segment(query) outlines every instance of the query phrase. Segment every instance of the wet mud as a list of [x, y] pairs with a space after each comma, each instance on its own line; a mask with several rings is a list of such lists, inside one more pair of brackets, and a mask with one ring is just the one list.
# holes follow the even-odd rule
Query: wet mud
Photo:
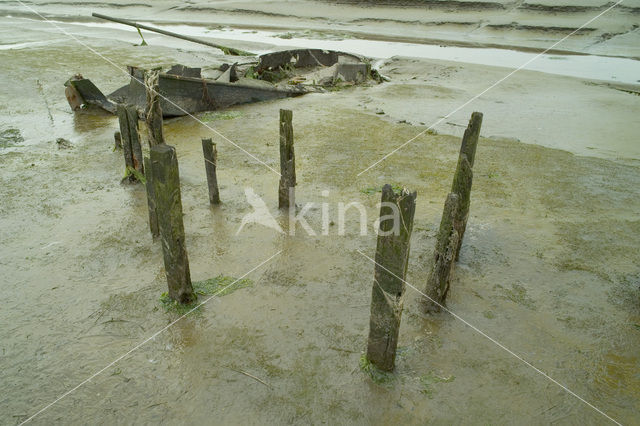
[[[399, 58], [381, 67], [393, 82], [242, 106], [197, 117], [272, 167], [278, 169], [278, 109], [293, 109], [298, 204], [315, 203], [306, 216], [315, 236], [300, 228], [291, 236], [253, 223], [238, 231], [244, 215], [251, 212], [243, 190], [248, 187], [260, 195], [286, 231], [286, 216], [277, 212], [278, 176], [189, 116], [165, 121], [165, 139], [178, 150], [187, 247], [194, 282], [221, 276], [240, 277], [278, 252], [282, 253], [246, 276], [253, 283], [214, 299], [34, 418], [34, 424], [69, 423], [289, 423], [421, 424], [468, 423], [603, 423], [604, 417], [449, 314], [423, 315], [417, 294], [409, 289], [402, 323], [396, 372], [388, 382], [377, 383], [360, 371], [359, 362], [366, 343], [374, 266], [357, 251], [374, 254], [373, 222], [377, 217], [378, 188], [387, 183], [408, 187], [418, 193], [407, 282], [424, 287], [442, 207], [453, 178], [462, 129], [472, 109], [465, 110], [420, 137], [365, 174], [357, 174], [403, 142], [426, 130], [432, 118], [444, 115], [484, 81], [468, 76], [499, 72], [488, 67]], [[637, 112], [638, 96], [568, 78], [528, 72], [473, 108], [485, 112], [485, 124], [476, 155], [470, 219], [449, 295], [448, 308], [621, 423], [634, 424], [639, 409], [640, 271], [640, 168], [630, 130], [591, 119], [599, 113], [606, 118]], [[125, 167], [121, 151], [112, 151], [117, 118], [104, 114], [70, 112], [61, 83], [78, 71], [109, 88], [118, 88], [123, 78], [113, 66], [68, 40], [54, 40], [50, 44], [0, 52], [0, 71], [13, 79], [2, 96], [0, 115], [0, 271], [3, 296], [0, 331], [3, 394], [0, 398], [1, 423], [18, 424], [176, 319], [160, 300], [166, 288], [160, 245], [152, 241], [147, 225], [147, 204], [143, 185], [120, 185]], [[118, 65], [216, 64], [222, 57], [209, 51], [167, 48], [151, 41], [144, 49], [129, 42], [113, 42], [106, 32], [84, 40]], [[546, 104], [532, 92], [546, 85], [566, 99], [599, 99], [594, 108], [586, 103], [557, 113], [583, 117], [566, 123], [609, 135], [594, 156], [580, 150], [558, 122], [531, 126], [530, 115], [499, 115], [526, 102], [531, 114], [547, 115]], [[211, 137], [217, 144], [221, 206], [209, 206], [200, 138]], [[349, 210], [343, 236], [334, 224], [324, 236], [322, 202], [328, 202], [330, 219], [337, 222], [337, 202], [361, 201], [366, 210], [368, 235], [361, 236], [357, 210]], [[43, 41], [42, 29], [27, 26], [8, 43]], [[429, 70], [429, 77], [415, 80], [416, 68]], [[58, 149], [57, 137], [70, 141], [70, 149]]]

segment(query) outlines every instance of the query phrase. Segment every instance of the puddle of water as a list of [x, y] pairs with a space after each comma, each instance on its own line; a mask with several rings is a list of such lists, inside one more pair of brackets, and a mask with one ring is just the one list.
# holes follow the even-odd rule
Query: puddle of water
[[[279, 46], [316, 48], [338, 50], [376, 58], [389, 58], [395, 56], [402, 56], [443, 60], [516, 69], [526, 65], [523, 69], [587, 79], [633, 84], [640, 83], [640, 61], [631, 59], [589, 55], [569, 55], [545, 54], [535, 58], [539, 54], [502, 49], [457, 47], [357, 39], [333, 40], [294, 37], [285, 39], [277, 37], [284, 32], [252, 31], [233, 29], [208, 29], [204, 27], [187, 25], [158, 25], [149, 23], [153, 26], [178, 33], [195, 37], [207, 37], [257, 43], [266, 43]], [[74, 23], [72, 24], [93, 27], [122, 29], [123, 25], [111, 23], [90, 23]], [[273, 49], [268, 49], [257, 53], [264, 53]]]

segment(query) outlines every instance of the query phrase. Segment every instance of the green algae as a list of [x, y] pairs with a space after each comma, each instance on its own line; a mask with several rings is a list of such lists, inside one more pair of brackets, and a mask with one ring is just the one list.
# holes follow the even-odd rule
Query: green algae
[[[253, 286], [253, 281], [249, 279], [238, 279], [227, 276], [219, 275], [218, 277], [192, 283], [195, 294], [199, 296], [226, 296], [240, 289]], [[160, 297], [160, 302], [167, 312], [176, 313], [182, 315], [186, 314], [193, 310], [199, 312], [202, 302], [197, 300], [188, 304], [181, 304], [169, 297], [168, 292], [163, 292]]]

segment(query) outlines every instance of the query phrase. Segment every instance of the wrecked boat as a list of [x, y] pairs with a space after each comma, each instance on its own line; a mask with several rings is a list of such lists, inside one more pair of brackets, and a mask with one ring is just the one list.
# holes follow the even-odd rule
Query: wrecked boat
[[[322, 49], [296, 49], [270, 53], [259, 56], [258, 60], [239, 65], [226, 63], [215, 69], [206, 70], [209, 75], [203, 77], [203, 69], [177, 65], [159, 74], [159, 90], [161, 97], [161, 107], [164, 118], [220, 109], [236, 105], [298, 96], [312, 92], [325, 91], [327, 86], [362, 83], [373, 77], [370, 65], [364, 59], [352, 54]], [[132, 104], [144, 111], [146, 107], [146, 92], [144, 81], [146, 70], [129, 65], [130, 82], [107, 96], [92, 82], [81, 75], [74, 76], [65, 83], [65, 94], [71, 108], [75, 111], [91, 107], [96, 107], [115, 114], [118, 104]]]

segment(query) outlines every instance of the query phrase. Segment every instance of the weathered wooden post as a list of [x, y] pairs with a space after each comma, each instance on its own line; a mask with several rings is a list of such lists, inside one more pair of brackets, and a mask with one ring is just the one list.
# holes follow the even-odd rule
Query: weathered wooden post
[[472, 169], [474, 162], [478, 140], [482, 123], [483, 114], [479, 112], [474, 112], [471, 117], [467, 128], [464, 134], [459, 155], [459, 159], [454, 178], [451, 191], [459, 195], [459, 205], [456, 219], [459, 237], [454, 258], [458, 260], [461, 247], [469, 215], [473, 174]]
[[204, 157], [206, 174], [207, 178], [209, 194], [210, 204], [215, 205], [220, 204], [220, 200], [216, 174], [217, 164], [217, 153], [216, 144], [214, 144], [210, 138], [202, 138], [202, 145]]
[[117, 107], [117, 114], [119, 122], [120, 132], [125, 164], [127, 172], [131, 168], [133, 168], [133, 160], [131, 144], [129, 134], [129, 121], [127, 115], [126, 107], [120, 103]]
[[151, 148], [151, 161], [153, 186], [158, 222], [162, 242], [169, 297], [181, 303], [189, 303], [197, 299], [192, 287], [185, 239], [178, 164], [175, 148], [164, 143]]
[[394, 369], [397, 344], [403, 306], [405, 290], [405, 280], [409, 255], [411, 237], [415, 208], [416, 192], [410, 193], [405, 188], [399, 194], [395, 193], [390, 185], [385, 185], [382, 190], [382, 203], [380, 213], [380, 221], [375, 260], [376, 261], [372, 294], [370, 325], [367, 353], [366, 358], [378, 368], [385, 371], [390, 371]]
[[288, 110], [280, 109], [280, 171], [281, 175], [279, 185], [279, 208], [283, 208], [287, 209], [291, 207], [295, 208], [295, 191], [296, 181], [295, 164], [294, 145], [292, 119], [292, 111]]
[[458, 230], [460, 226], [456, 223], [459, 206], [459, 196], [454, 193], [449, 193], [446, 200], [438, 234], [431, 267], [428, 277], [425, 293], [428, 297], [423, 303], [427, 312], [438, 312], [445, 301], [449, 289], [450, 277], [454, 264], [458, 246], [459, 238]]
[[154, 190], [153, 176], [151, 162], [148, 157], [144, 157], [144, 166], [146, 173], [145, 177], [146, 179], [146, 189], [148, 205], [149, 221], [150, 231], [154, 240], [156, 238], [160, 235], [159, 231], [157, 211]]
[[139, 118], [138, 112], [136, 106], [132, 105], [127, 105], [126, 109], [129, 123], [129, 136], [131, 143], [133, 163], [135, 170], [142, 174], [144, 174], [142, 150], [138, 128]]
[[147, 127], [149, 146], [152, 147], [164, 143], [163, 128], [163, 121], [162, 112], [160, 104], [159, 87], [159, 72], [156, 70], [145, 73], [145, 78], [146, 100], [147, 105], [145, 111], [145, 122]]
[[143, 157], [139, 138], [138, 127], [138, 113], [135, 106], [118, 104], [117, 113], [119, 121], [121, 138], [126, 169], [126, 175], [123, 181], [127, 180], [133, 182], [138, 181], [134, 174], [139, 173], [140, 175], [144, 174]]
[[471, 190], [473, 178], [473, 166], [483, 115], [478, 112], [474, 112], [464, 133], [451, 191], [448, 195], [445, 204], [425, 290], [427, 297], [424, 301], [425, 311], [430, 312], [438, 312], [445, 301], [450, 285], [450, 280], [454, 265], [458, 259], [469, 215]]
[[473, 112], [470, 118], [468, 125], [463, 136], [460, 153], [466, 155], [470, 163], [471, 167], [473, 167], [474, 163], [477, 145], [482, 124], [483, 116], [482, 112]]

